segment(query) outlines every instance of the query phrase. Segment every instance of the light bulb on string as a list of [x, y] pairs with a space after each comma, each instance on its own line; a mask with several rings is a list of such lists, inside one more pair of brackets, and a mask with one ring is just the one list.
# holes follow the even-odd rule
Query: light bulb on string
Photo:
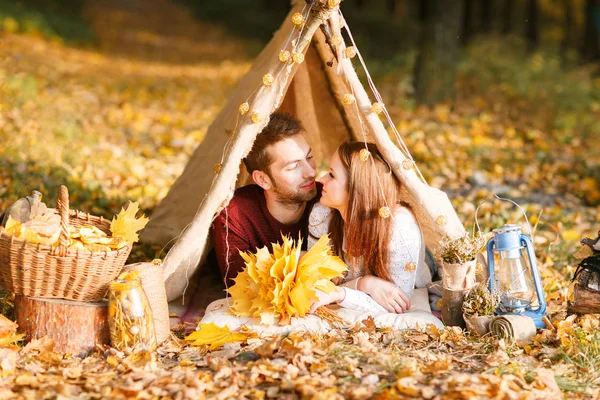
[[364, 148], [365, 149], [361, 149], [359, 153], [359, 158], [362, 162], [366, 162], [369, 158], [370, 154], [371, 154], [368, 149]]
[[251, 121], [256, 124], [262, 121], [262, 117], [261, 114], [257, 113], [253, 113], [251, 116]]
[[303, 24], [304, 24], [305, 20], [303, 16], [300, 12], [297, 12], [292, 15], [292, 21], [295, 25], [299, 26]]
[[348, 93], [343, 96], [343, 103], [347, 105], [351, 105], [355, 103], [356, 101], [355, 96], [352, 94]]
[[374, 102], [371, 107], [371, 111], [376, 114], [378, 115], [382, 113], [383, 111], [383, 107], [380, 103], [376, 102]]
[[342, 35], [336, 34], [331, 37], [331, 43], [334, 45], [339, 47], [340, 46], [343, 44], [343, 40], [341, 36]]
[[275, 82], [275, 78], [274, 77], [271, 73], [268, 73], [263, 76], [262, 81], [265, 86], [271, 86]]
[[346, 48], [345, 51], [346, 56], [351, 59], [355, 57], [357, 54], [356, 48], [354, 46], [350, 46]]
[[286, 50], [282, 50], [279, 55], [279, 59], [281, 62], [285, 62], [289, 61], [290, 57], [291, 57], [291, 53], [290, 52]]
[[239, 112], [242, 116], [248, 113], [249, 109], [250, 109], [249, 104], [248, 102], [243, 102], [245, 103], [240, 104], [239, 108]]
[[292, 55], [292, 59], [294, 63], [299, 64], [303, 63], [305, 58], [303, 53], [299, 52], [297, 52]]
[[381, 207], [378, 212], [380, 217], [384, 219], [386, 219], [390, 217], [391, 216], [391, 212], [389, 207], [385, 206], [383, 207]]

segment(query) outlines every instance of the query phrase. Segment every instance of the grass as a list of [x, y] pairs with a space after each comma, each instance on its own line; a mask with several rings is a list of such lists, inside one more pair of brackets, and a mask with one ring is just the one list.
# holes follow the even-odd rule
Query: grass
[[0, 0], [0, 31], [15, 33], [24, 33], [40, 35], [58, 41], [77, 45], [81, 45], [93, 43], [95, 39], [93, 30], [83, 17], [83, 0]]

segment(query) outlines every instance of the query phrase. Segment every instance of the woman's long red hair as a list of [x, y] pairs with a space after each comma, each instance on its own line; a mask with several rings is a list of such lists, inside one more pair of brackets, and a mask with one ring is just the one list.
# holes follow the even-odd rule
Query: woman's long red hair
[[344, 235], [346, 239], [346, 261], [352, 264], [362, 257], [367, 273], [390, 281], [389, 266], [390, 241], [393, 227], [393, 218], [382, 218], [379, 214], [380, 207], [389, 206], [392, 214], [399, 201], [400, 183], [374, 143], [367, 143], [366, 147], [371, 155], [365, 162], [360, 159], [360, 153], [365, 147], [365, 143], [359, 142], [343, 143], [337, 150], [341, 161], [348, 174], [348, 202], [345, 223], [338, 211], [334, 209], [329, 228], [334, 251], [337, 255], [341, 257]]

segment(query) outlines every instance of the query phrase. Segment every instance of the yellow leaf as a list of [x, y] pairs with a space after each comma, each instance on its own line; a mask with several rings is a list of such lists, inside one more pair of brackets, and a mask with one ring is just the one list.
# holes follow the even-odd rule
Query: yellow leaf
[[580, 239], [580, 235], [577, 231], [570, 229], [572, 230], [567, 230], [562, 232], [561, 237], [562, 235], [563, 240], [570, 241], [576, 241]]
[[143, 215], [139, 218], [136, 218], [136, 215], [139, 210], [139, 206], [138, 202], [132, 202], [130, 201], [127, 209], [122, 209], [121, 212], [111, 221], [110, 229], [114, 236], [119, 236], [124, 238], [130, 245], [138, 241], [138, 237], [137, 232], [144, 228], [147, 223], [150, 220]]
[[6, 224], [5, 229], [7, 233], [7, 234], [11, 235], [16, 236], [17, 233], [20, 233], [21, 229], [21, 225], [20, 221], [18, 221], [14, 220], [9, 214]]
[[194, 342], [192, 344], [193, 346], [210, 345], [209, 350], [212, 351], [221, 347], [225, 344], [228, 343], [244, 341], [250, 337], [255, 336], [255, 334], [251, 332], [244, 333], [238, 332], [232, 333], [227, 325], [220, 327], [213, 323], [207, 324], [200, 324], [200, 329], [190, 334], [185, 340]]
[[588, 246], [582, 246], [578, 251], [573, 254], [573, 257], [578, 260], [582, 260], [592, 255], [593, 255], [593, 250]]

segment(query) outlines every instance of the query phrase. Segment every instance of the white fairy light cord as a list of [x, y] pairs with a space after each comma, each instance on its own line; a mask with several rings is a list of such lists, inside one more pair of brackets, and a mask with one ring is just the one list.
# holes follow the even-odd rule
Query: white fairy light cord
[[[224, 162], [224, 158], [231, 140], [233, 136], [237, 131], [239, 127], [240, 119], [240, 113], [237, 113], [237, 117], [232, 134], [229, 138], [224, 147], [222, 154], [220, 163], [222, 164]], [[288, 46], [291, 40], [293, 35], [297, 28], [297, 25], [294, 25], [290, 33], [282, 50], [285, 50]], [[262, 84], [257, 86], [245, 100], [246, 103], [250, 103], [253, 97], [256, 93], [263, 85]], [[302, 14], [305, 19], [306, 19], [312, 9], [312, 5], [306, 13], [304, 13], [307, 5], [305, 4], [300, 13]], [[280, 75], [284, 69], [285, 65], [286, 64], [282, 63], [282, 67], [280, 67], [275, 79], [277, 79]], [[299, 38], [302, 33], [302, 29], [298, 36]]]
[[[501, 197], [494, 193], [494, 197], [499, 200], [509, 202], [516, 206], [522, 213], [529, 228], [529, 233], [533, 238], [533, 229], [525, 212], [523, 208], [519, 204], [514, 201], [510, 199]], [[489, 200], [485, 200], [480, 203], [476, 209], [475, 214], [475, 224], [473, 228], [473, 234], [476, 226], [479, 233], [481, 234], [481, 229], [478, 220], [478, 213], [480, 208], [485, 204], [489, 202]]]
[[352, 44], [356, 50], [356, 53], [365, 72], [369, 86], [371, 89], [377, 101], [381, 104], [383, 112], [386, 117], [386, 119], [395, 136], [400, 147], [398, 148], [402, 151], [406, 158], [410, 159], [414, 168], [423, 182], [428, 185], [427, 181], [426, 181], [408, 149], [401, 136], [397, 130], [388, 112], [384, 102], [373, 81], [360, 52], [357, 46], [347, 23], [346, 22], [340, 9], [338, 9], [339, 15], [343, 22], [343, 27], [347, 32]]
[[[365, 125], [362, 114], [360, 112], [358, 104], [355, 99], [354, 105], [357, 113], [365, 148], [368, 152], [368, 143]], [[394, 210], [390, 208], [386, 198], [380, 178], [378, 174], [375, 174], [380, 191], [385, 205], [390, 211], [390, 217], [392, 221], [392, 226], [395, 226], [396, 220], [394, 214]], [[418, 265], [419, 258], [414, 259], [410, 246], [407, 245], [401, 230], [398, 231], [401, 244], [407, 251], [410, 260], [416, 260], [415, 265]], [[412, 286], [414, 287], [416, 283], [416, 268], [415, 272], [412, 276]], [[374, 156], [370, 154], [369, 157], [372, 166], [375, 168]], [[355, 98], [355, 94], [353, 88], [346, 79], [352, 95]], [[394, 173], [389, 165], [390, 173]]]
[[[398, 143], [402, 145], [404, 149], [400, 148], [407, 158], [411, 160], [415, 168], [419, 173], [420, 178], [427, 184], [417, 167], [408, 150], [394, 126], [382, 100], [374, 85], [358, 49], [351, 35], [347, 25], [339, 10], [340, 17], [342, 20], [343, 26], [347, 31], [358, 56], [361, 61], [361, 64], [368, 78], [371, 89], [382, 106], [386, 116], [397, 137]], [[354, 105], [357, 114], [365, 148], [368, 151], [366, 128], [366, 124], [360, 111], [357, 101], [355, 100]], [[394, 214], [394, 210], [391, 209], [385, 196], [382, 184], [378, 174], [376, 174], [377, 182], [379, 188], [385, 205], [390, 211], [390, 217], [392, 221], [392, 225], [395, 226], [396, 220]], [[403, 235], [401, 230], [398, 232], [401, 244], [407, 251], [410, 261], [415, 260], [418, 267], [419, 257], [415, 258]], [[354, 99], [356, 98], [353, 88], [346, 77], [346, 82]], [[417, 275], [416, 272], [412, 276], [412, 286], [416, 285], [416, 279]], [[374, 157], [370, 155], [371, 163], [375, 169]], [[390, 172], [393, 172], [390, 166]]]

